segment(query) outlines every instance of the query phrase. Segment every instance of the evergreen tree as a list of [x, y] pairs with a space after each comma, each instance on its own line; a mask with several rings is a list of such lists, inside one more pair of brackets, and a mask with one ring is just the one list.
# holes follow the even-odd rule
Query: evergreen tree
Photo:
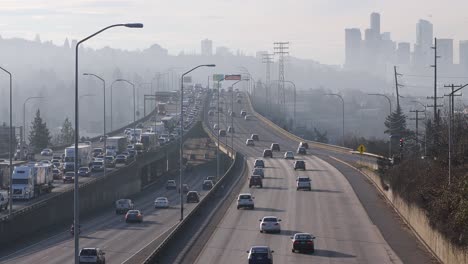
[[402, 138], [406, 136], [408, 132], [407, 130], [406, 123], [406, 115], [404, 115], [400, 107], [397, 107], [396, 111], [392, 112], [386, 119], [385, 123], [384, 123], [387, 128], [384, 133], [388, 134], [391, 136]]
[[67, 117], [64, 121], [64, 122], [61, 129], [60, 136], [60, 143], [63, 144], [72, 144], [74, 140], [74, 133], [75, 133], [71, 123]]
[[36, 113], [36, 117], [32, 123], [30, 130], [29, 138], [30, 144], [35, 152], [38, 152], [45, 148], [49, 146], [51, 138], [50, 133], [45, 122], [44, 123], [40, 115], [40, 110], [38, 109]]

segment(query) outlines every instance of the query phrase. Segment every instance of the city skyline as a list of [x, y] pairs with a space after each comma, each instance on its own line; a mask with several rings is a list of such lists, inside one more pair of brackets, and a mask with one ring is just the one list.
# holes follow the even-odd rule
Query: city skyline
[[[0, 34], [4, 39], [17, 37], [33, 40], [38, 33], [43, 41], [52, 41], [57, 45], [61, 45], [65, 38], [78, 39], [92, 32], [96, 26], [118, 20], [141, 21], [148, 25], [141, 35], [130, 31], [123, 40], [118, 32], [108, 32], [101, 38], [86, 44], [94, 48], [108, 47], [130, 49], [144, 49], [156, 43], [167, 49], [169, 54], [176, 55], [183, 51], [187, 53], [200, 53], [200, 41], [207, 38], [213, 41], [213, 48], [222, 46], [227, 47], [234, 51], [239, 50], [250, 56], [261, 50], [271, 50], [271, 43], [280, 40], [291, 41], [291, 56], [316, 60], [325, 64], [345, 64], [343, 29], [348, 28], [363, 28], [369, 25], [369, 14], [375, 12], [381, 15], [381, 32], [392, 32], [393, 41], [416, 43], [416, 30], [414, 25], [421, 19], [429, 20], [434, 26], [434, 37], [454, 39], [455, 45], [461, 40], [468, 39], [468, 33], [463, 30], [468, 23], [468, 19], [462, 11], [468, 4], [460, 0], [451, 1], [451, 5], [444, 5], [436, 1], [418, 1], [404, 2], [399, 0], [388, 3], [384, 1], [363, 1], [356, 3], [340, 0], [311, 2], [303, 0], [287, 4], [283, 1], [256, 1], [252, 8], [244, 8], [243, 3], [236, 3], [229, 1], [206, 0], [199, 2], [182, 1], [177, 3], [138, 0], [134, 1], [119, 0], [107, 1], [83, 0], [62, 1], [52, 0], [38, 2], [29, 0], [23, 1], [5, 0], [0, 5]], [[458, 49], [454, 49], [455, 62], [458, 62]], [[209, 5], [211, 9], [201, 8], [205, 4]], [[327, 27], [313, 26], [327, 24]]]

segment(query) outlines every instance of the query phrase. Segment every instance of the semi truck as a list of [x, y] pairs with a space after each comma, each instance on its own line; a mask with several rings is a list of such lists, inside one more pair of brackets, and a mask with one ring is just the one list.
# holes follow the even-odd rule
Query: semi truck
[[[83, 166], [88, 167], [89, 165], [92, 161], [92, 149], [91, 145], [85, 144], [78, 144], [78, 163], [79, 167]], [[74, 171], [75, 153], [75, 146], [73, 145], [74, 146], [67, 147], [64, 152], [64, 164], [63, 162], [64, 173], [70, 171]]]
[[31, 163], [27, 165], [17, 166], [14, 169], [12, 177], [12, 187], [13, 191], [11, 199], [28, 200], [37, 197], [42, 194], [51, 192], [53, 185], [53, 180], [52, 166], [48, 164], [36, 163]]
[[115, 152], [115, 154], [119, 154], [126, 150], [127, 146], [127, 138], [122, 136], [117, 136], [113, 137], [109, 137], [107, 140], [106, 147], [109, 152]]
[[141, 136], [141, 142], [143, 145], [144, 150], [148, 151], [151, 150], [155, 149], [158, 143], [158, 137], [156, 133], [143, 133]]

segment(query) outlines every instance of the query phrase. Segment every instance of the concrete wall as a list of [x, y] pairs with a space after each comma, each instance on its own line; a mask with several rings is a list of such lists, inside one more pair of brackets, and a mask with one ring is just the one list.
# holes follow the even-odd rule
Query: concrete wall
[[468, 263], [468, 252], [455, 246], [449, 241], [439, 232], [433, 229], [430, 225], [427, 217], [425, 211], [413, 204], [409, 204], [397, 195], [392, 192], [391, 188], [386, 192], [380, 183], [381, 181], [379, 175], [370, 170], [364, 168], [360, 170], [374, 183], [374, 184], [393, 206], [397, 210], [400, 215], [415, 232], [421, 241], [430, 248], [443, 263], [452, 264]]

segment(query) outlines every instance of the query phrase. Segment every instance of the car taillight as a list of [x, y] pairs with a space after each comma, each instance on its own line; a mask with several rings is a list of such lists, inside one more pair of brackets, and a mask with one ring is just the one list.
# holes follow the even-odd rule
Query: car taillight
[[299, 244], [301, 242], [297, 241], [294, 241], [294, 244]]

